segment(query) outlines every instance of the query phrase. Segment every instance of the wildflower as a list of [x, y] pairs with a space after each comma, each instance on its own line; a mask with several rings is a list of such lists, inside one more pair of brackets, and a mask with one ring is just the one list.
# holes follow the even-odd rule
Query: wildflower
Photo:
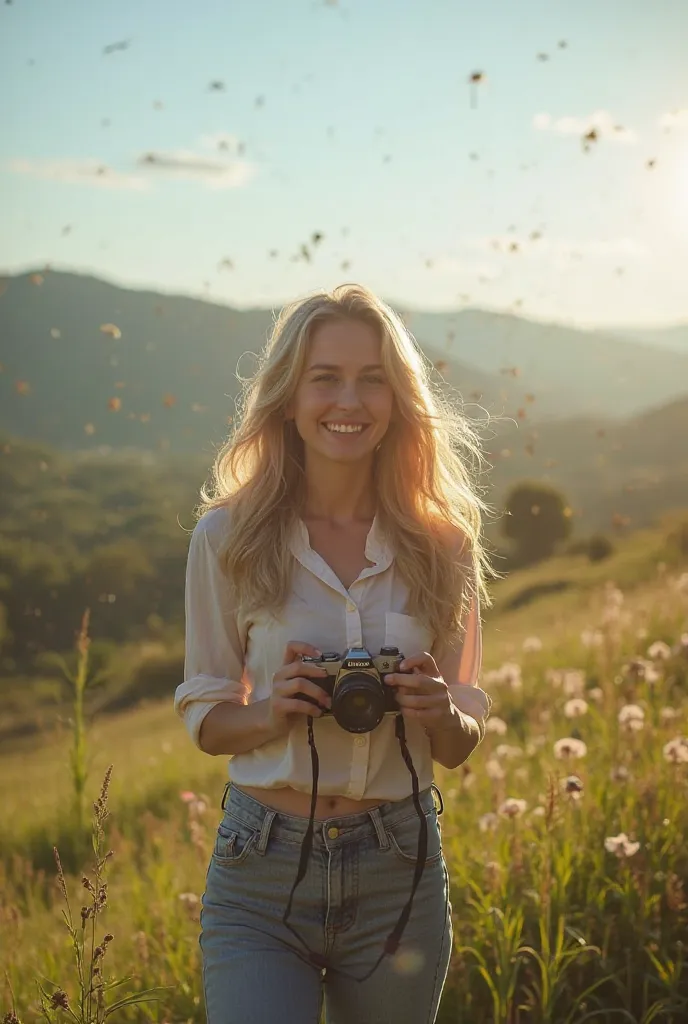
[[53, 1009], [61, 1008], [65, 1010], [70, 1010], [68, 997], [65, 991], [59, 988], [58, 988], [51, 994], [50, 1008]]
[[189, 803], [197, 800], [196, 794], [191, 791], [181, 791], [179, 795], [181, 800], [186, 803]]
[[524, 653], [538, 652], [542, 650], [543, 644], [541, 639], [535, 635], [527, 638], [523, 641], [522, 649]]
[[507, 725], [505, 721], [497, 716], [490, 716], [487, 720], [485, 727], [485, 732], [495, 733], [501, 736], [505, 734], [507, 730]]
[[567, 697], [581, 696], [585, 689], [585, 674], [579, 670], [569, 669], [564, 671], [562, 682], [563, 690]]
[[561, 781], [562, 789], [575, 800], [579, 800], [583, 790], [583, 782], [577, 775], [570, 775]]
[[587, 746], [583, 741], [572, 737], [568, 737], [556, 741], [553, 748], [554, 754], [557, 759], [571, 758], [576, 759], [584, 757], [587, 752]]
[[589, 648], [594, 647], [598, 647], [602, 645], [605, 638], [600, 630], [584, 629], [580, 635], [581, 642], [584, 646]]
[[179, 900], [188, 908], [192, 908], [196, 906], [199, 902], [199, 898], [197, 894], [189, 892], [184, 892], [179, 894]]
[[505, 778], [505, 772], [499, 761], [495, 758], [490, 758], [486, 763], [485, 768], [487, 776], [494, 781], [498, 781]]
[[640, 658], [634, 658], [625, 665], [623, 671], [632, 681], [644, 681], [650, 684], [657, 682], [661, 675], [653, 663], [647, 660]]
[[672, 648], [672, 655], [683, 655], [688, 656], [688, 632], [682, 634], [677, 643]]
[[659, 713], [660, 719], [663, 724], [672, 721], [680, 715], [680, 712], [676, 709], [670, 706], [666, 706], [661, 708]]
[[632, 856], [637, 852], [640, 847], [640, 843], [630, 841], [626, 834], [622, 832], [616, 836], [605, 838], [604, 844], [607, 851], [615, 854], [619, 859]]
[[502, 866], [498, 861], [488, 861], [485, 865], [485, 871], [488, 882], [491, 886], [495, 886], [499, 883], [502, 872], [503, 871]]
[[579, 717], [587, 713], [588, 709], [588, 704], [584, 699], [576, 697], [568, 700], [564, 706], [564, 715], [568, 718], [574, 718]]
[[663, 746], [663, 755], [666, 761], [677, 764], [682, 763], [688, 763], [688, 738], [684, 737], [676, 737]]
[[519, 745], [499, 744], [495, 750], [495, 756], [499, 758], [510, 759], [522, 756], [523, 752]]
[[523, 765], [514, 771], [514, 778], [518, 781], [524, 782], [528, 779], [529, 771], [527, 766]]
[[610, 779], [613, 781], [626, 781], [631, 777], [628, 768], [623, 765], [617, 765], [612, 768], [610, 772]]
[[545, 816], [546, 812], [546, 808], [542, 805], [538, 805], [532, 809], [530, 813], [530, 817], [541, 817]]
[[501, 684], [508, 685], [513, 690], [520, 690], [522, 687], [521, 666], [517, 663], [511, 662], [504, 662], [500, 668], [488, 672], [484, 674], [484, 679], [487, 684]]
[[504, 817], [513, 818], [518, 817], [526, 811], [527, 803], [525, 800], [511, 797], [505, 800], [498, 809], [498, 813]]
[[499, 821], [498, 815], [494, 812], [490, 811], [482, 815], [478, 820], [478, 824], [481, 832], [492, 830], [496, 827]]
[[592, 700], [597, 703], [601, 703], [604, 697], [604, 691], [599, 687], [594, 687], [587, 691], [587, 696]]
[[633, 704], [626, 704], [620, 710], [618, 716], [618, 723], [627, 731], [639, 731], [643, 729], [644, 725], [644, 711], [639, 705]]
[[660, 659], [665, 660], [671, 657], [671, 649], [668, 644], [662, 641], [656, 641], [647, 649], [647, 656], [651, 659]]

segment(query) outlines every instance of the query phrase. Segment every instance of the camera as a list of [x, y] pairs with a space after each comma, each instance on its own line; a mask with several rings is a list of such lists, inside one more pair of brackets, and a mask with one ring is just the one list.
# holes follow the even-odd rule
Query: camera
[[[365, 647], [349, 647], [342, 656], [337, 652], [324, 652], [321, 657], [303, 656], [302, 661], [325, 669], [329, 675], [321, 680], [313, 680], [332, 698], [332, 708], [324, 711], [324, 715], [332, 715], [342, 728], [351, 733], [366, 733], [376, 728], [386, 714], [396, 714], [400, 710], [393, 687], [384, 684], [384, 675], [398, 671], [404, 656], [396, 646], [382, 646], [378, 656], [372, 656]], [[318, 702], [309, 696], [297, 692], [294, 697], [318, 706]]]

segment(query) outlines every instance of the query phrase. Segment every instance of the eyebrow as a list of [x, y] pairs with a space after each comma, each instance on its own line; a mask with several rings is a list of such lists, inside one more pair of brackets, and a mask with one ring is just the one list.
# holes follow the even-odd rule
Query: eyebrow
[[[342, 368], [340, 366], [333, 364], [314, 364], [308, 368], [307, 372], [318, 369], [337, 370]], [[361, 372], [371, 370], [376, 370], [383, 369], [382, 364], [370, 364], [363, 367], [362, 368]]]

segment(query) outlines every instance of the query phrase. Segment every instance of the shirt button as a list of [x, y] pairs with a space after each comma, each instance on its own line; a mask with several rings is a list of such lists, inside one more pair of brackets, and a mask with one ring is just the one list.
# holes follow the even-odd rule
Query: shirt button
[[339, 829], [335, 827], [330, 827], [327, 832], [328, 837], [331, 839], [336, 839], [339, 834]]
[[354, 742], [356, 746], [360, 747], [365, 746], [367, 742], [367, 738], [363, 736], [357, 736]]
[[346, 605], [346, 609], [348, 612], [352, 612], [356, 610], [356, 607], [354, 603], [350, 601], [347, 601]]

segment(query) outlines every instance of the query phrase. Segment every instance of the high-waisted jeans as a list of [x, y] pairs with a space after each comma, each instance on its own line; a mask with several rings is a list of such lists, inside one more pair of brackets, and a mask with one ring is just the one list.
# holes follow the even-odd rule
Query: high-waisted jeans
[[304, 946], [282, 921], [297, 869], [309, 818], [277, 812], [231, 785], [217, 833], [202, 900], [200, 937], [207, 1024], [319, 1024], [324, 1003], [326, 1024], [432, 1024], [435, 1020], [452, 950], [452, 929], [447, 872], [433, 787], [423, 790], [419, 796], [428, 826], [427, 860], [397, 952], [384, 957], [366, 981], [357, 981], [375, 964], [411, 892], [420, 824], [411, 796], [355, 814], [316, 820], [307, 873], [295, 891], [289, 922], [311, 951], [326, 959], [327, 967], [314, 967]]

